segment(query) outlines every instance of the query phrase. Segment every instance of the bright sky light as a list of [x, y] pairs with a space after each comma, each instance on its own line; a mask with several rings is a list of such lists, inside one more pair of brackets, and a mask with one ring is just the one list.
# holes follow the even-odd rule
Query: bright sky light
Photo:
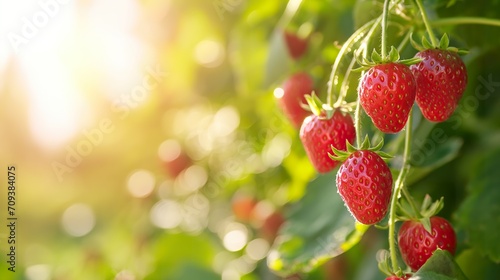
[[14, 1], [0, 0], [0, 73], [3, 73], [8, 62], [17, 66], [15, 74], [21, 82], [15, 89], [28, 96], [29, 104], [29, 126], [36, 143], [45, 148], [52, 149], [57, 148], [86, 128], [93, 125], [92, 118], [94, 111], [88, 103], [88, 96], [95, 96], [96, 91], [112, 101], [122, 94], [129, 94], [133, 87], [140, 84], [146, 68], [145, 61], [145, 48], [134, 34], [133, 30], [138, 18], [140, 8], [135, 0], [105, 0], [85, 2], [64, 0], [30, 1]]

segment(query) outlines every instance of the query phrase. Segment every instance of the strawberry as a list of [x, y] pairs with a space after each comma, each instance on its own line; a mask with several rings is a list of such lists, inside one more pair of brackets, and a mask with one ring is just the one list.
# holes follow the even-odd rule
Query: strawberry
[[455, 51], [440, 49], [428, 49], [423, 51], [418, 52], [415, 57], [423, 59], [422, 61], [410, 67], [417, 83], [416, 102], [420, 108], [424, 117], [430, 121], [437, 122], [442, 122], [448, 119], [454, 112], [466, 88], [468, 78], [465, 65], [461, 59]]
[[232, 204], [232, 209], [235, 216], [235, 217], [241, 221], [245, 222], [249, 222], [253, 219], [254, 215], [254, 210], [258, 202], [256, 199], [250, 196], [238, 196], [233, 199]]
[[183, 171], [189, 167], [193, 164], [191, 157], [183, 150], [179, 142], [172, 139], [170, 139], [163, 142], [160, 146], [158, 150], [158, 154], [160, 158], [163, 167], [168, 175], [172, 178], [176, 178]]
[[279, 212], [275, 212], [271, 214], [264, 220], [264, 221], [261, 228], [261, 233], [263, 237], [271, 242], [275, 239], [278, 234], [280, 229], [284, 223], [285, 219], [283, 215]]
[[406, 123], [411, 109], [415, 100], [416, 86], [413, 76], [407, 65], [401, 63], [391, 62], [386, 63], [377, 64], [368, 69], [361, 78], [358, 88], [360, 103], [365, 111], [370, 117], [377, 128], [385, 133], [396, 133], [402, 130]]
[[387, 212], [392, 191], [392, 184], [393, 180], [392, 175], [388, 166], [380, 155], [373, 151], [369, 150], [360, 150], [352, 153], [340, 167], [337, 174], [336, 181], [338, 192], [349, 210], [356, 219], [361, 223], [369, 225], [374, 224], [382, 220]]
[[284, 31], [284, 36], [288, 51], [291, 57], [296, 60], [303, 56], [307, 49], [308, 45], [308, 41], [305, 39], [298, 37], [296, 34], [289, 31]]
[[318, 172], [323, 173], [329, 172], [337, 166], [339, 162], [331, 159], [328, 154], [331, 150], [331, 146], [335, 147], [336, 149], [346, 151], [346, 140], [353, 144], [355, 137], [355, 130], [353, 121], [349, 114], [344, 115], [338, 108], [333, 114], [333, 116], [329, 119], [315, 115], [311, 115], [305, 119], [300, 130], [300, 138], [307, 154], [311, 162]]
[[392, 275], [386, 278], [385, 280], [403, 280], [410, 279], [408, 278], [412, 276], [409, 274], [407, 274], [401, 277], [395, 276], [397, 275]]
[[313, 85], [314, 83], [311, 77], [305, 73], [301, 72], [293, 75], [287, 80], [286, 80], [282, 86], [283, 94], [280, 96], [276, 96], [279, 98], [279, 102], [285, 114], [290, 120], [295, 127], [300, 128], [303, 121], [310, 113], [301, 106], [301, 104], [306, 104], [305, 94], [310, 94], [314, 90]]
[[412, 220], [406, 221], [403, 223], [398, 233], [398, 241], [399, 247], [402, 257], [406, 264], [416, 271], [422, 266], [437, 248], [449, 251], [452, 255], [455, 253], [456, 245], [456, 235], [450, 223], [446, 219], [436, 216], [430, 217], [430, 222], [431, 234], [424, 228], [424, 224], [419, 221]]

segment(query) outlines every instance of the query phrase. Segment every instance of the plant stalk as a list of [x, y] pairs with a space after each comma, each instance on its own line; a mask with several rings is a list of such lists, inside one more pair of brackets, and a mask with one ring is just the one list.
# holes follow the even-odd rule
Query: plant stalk
[[498, 19], [489, 18], [477, 17], [454, 17], [450, 18], [438, 19], [430, 21], [431, 24], [435, 26], [449, 25], [470, 24], [476, 24], [483, 25], [500, 27], [500, 20]]
[[394, 190], [392, 195], [389, 213], [389, 219], [388, 223], [389, 229], [389, 248], [391, 260], [393, 271], [397, 271], [399, 267], [398, 265], [396, 248], [397, 246], [395, 238], [396, 232], [395, 233], [396, 214], [397, 202], [400, 196], [400, 191], [404, 186], [407, 173], [409, 170], [409, 165], [411, 145], [412, 131], [412, 120], [413, 118], [411, 110], [406, 124], [405, 130], [406, 130], [404, 151], [403, 154], [403, 162], [401, 170], [395, 184]]
[[352, 47], [358, 40], [362, 39], [363, 34], [376, 23], [379, 19], [375, 19], [368, 22], [361, 27], [353, 33], [343, 45], [338, 54], [332, 67], [332, 70], [329, 78], [327, 92], [327, 104], [333, 108], [334, 103], [333, 98], [333, 90], [335, 77], [337, 76], [337, 71], [341, 61], [347, 51], [348, 52]]
[[385, 0], [384, 3], [382, 16], [381, 31], [381, 55], [384, 60], [387, 55], [387, 35], [386, 35], [388, 20], [388, 16], [389, 6], [390, 0]]
[[415, 0], [416, 3], [421, 13], [422, 18], [430, 39], [433, 46], [436, 47], [440, 44], [439, 43], [436, 38], [426, 12], [424, 8], [421, 0]]

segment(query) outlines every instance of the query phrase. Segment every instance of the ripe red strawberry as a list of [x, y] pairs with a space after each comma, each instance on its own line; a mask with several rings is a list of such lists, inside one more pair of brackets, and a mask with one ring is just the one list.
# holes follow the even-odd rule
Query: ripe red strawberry
[[280, 229], [284, 223], [285, 219], [283, 215], [279, 212], [275, 212], [271, 214], [264, 220], [264, 221], [261, 228], [261, 233], [263, 237], [271, 242], [275, 239], [278, 234]]
[[390, 276], [385, 279], [386, 280], [403, 280], [410, 279], [408, 278], [412, 276], [408, 274], [406, 275], [405, 275], [401, 277], [399, 277], [395, 275]]
[[446, 219], [436, 216], [430, 218], [431, 229], [432, 234], [426, 231], [422, 223], [421, 222], [412, 220], [403, 222], [398, 234], [398, 241], [399, 247], [402, 257], [406, 264], [416, 271], [422, 266], [437, 248], [449, 251], [451, 254], [455, 254], [456, 244], [456, 235], [450, 223]]
[[448, 50], [436, 49], [430, 49], [417, 53], [415, 57], [423, 59], [424, 60], [410, 67], [415, 78], [417, 85], [416, 101], [421, 110], [424, 117], [430, 121], [439, 122], [447, 120], [455, 110], [466, 88], [468, 78], [465, 65], [456, 52]]
[[415, 100], [416, 88], [415, 81], [409, 67], [401, 63], [389, 62], [390, 63], [378, 64], [372, 67], [363, 75], [359, 84], [358, 91], [361, 105], [365, 111], [371, 118], [375, 126], [384, 133], [397, 133], [403, 129], [407, 121], [410, 110]]
[[374, 224], [382, 220], [387, 212], [391, 196], [393, 179], [389, 168], [380, 155], [371, 150], [359, 150], [351, 154], [341, 166], [337, 174], [336, 181], [338, 192], [349, 210], [356, 219], [361, 223], [369, 225]]
[[240, 197], [235, 197], [232, 202], [232, 209], [235, 216], [235, 217], [241, 221], [246, 222], [251, 222], [254, 217], [254, 210], [258, 202], [256, 199], [250, 196], [238, 196]]
[[300, 58], [306, 52], [308, 45], [308, 41], [305, 39], [298, 37], [296, 34], [289, 31], [285, 31], [284, 34], [285, 41], [288, 48], [288, 51], [291, 57], [296, 60]]
[[314, 84], [312, 78], [306, 73], [301, 72], [293, 75], [282, 85], [283, 95], [281, 96], [276, 96], [279, 98], [279, 102], [285, 114], [290, 120], [295, 127], [300, 128], [303, 121], [310, 113], [301, 106], [301, 104], [308, 104], [304, 96], [312, 93]]
[[300, 137], [306, 152], [310, 160], [317, 171], [321, 173], [327, 173], [336, 167], [339, 162], [332, 160], [329, 156], [332, 144], [337, 149], [345, 151], [346, 149], [346, 140], [353, 144], [355, 137], [355, 130], [353, 121], [349, 114], [344, 115], [340, 110], [336, 110], [330, 119], [325, 119], [312, 114], [304, 120], [300, 132]]

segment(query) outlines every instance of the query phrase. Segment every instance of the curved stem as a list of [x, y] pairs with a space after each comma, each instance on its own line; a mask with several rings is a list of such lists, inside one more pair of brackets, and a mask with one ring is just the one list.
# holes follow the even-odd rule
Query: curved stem
[[431, 44], [435, 47], [437, 47], [439, 44], [435, 36], [433, 31], [429, 20], [426, 12], [424, 8], [421, 0], [415, 0], [416, 3], [421, 13], [423, 21], [430, 38], [431, 42]]
[[400, 43], [397, 48], [397, 50], [401, 53], [408, 43], [410, 39], [412, 32], [413, 34], [414, 29], [412, 26], [406, 33], [405, 37], [404, 37]]
[[388, 17], [388, 13], [390, 0], [385, 0], [384, 3], [382, 17], [381, 30], [382, 28], [381, 37], [381, 55], [384, 60], [387, 55], [387, 45], [386, 47], [387, 41], [387, 34], [386, 36]]
[[[363, 139], [362, 137], [361, 130], [361, 107], [360, 100], [358, 97], [356, 103], [355, 117], [355, 121], [356, 141], [357, 147], [360, 147], [361, 144]], [[368, 49], [369, 41], [372, 37], [377, 27], [382, 19], [381, 20], [380, 16], [368, 32], [363, 43], [362, 49], [363, 53], [363, 57], [366, 58], [368, 54]]]
[[344, 101], [346, 97], [347, 93], [348, 86], [350, 73], [351, 73], [356, 61], [355, 57], [353, 57], [347, 69], [343, 80], [340, 89], [339, 97], [337, 100], [334, 105], [336, 107], [341, 105]]
[[399, 198], [401, 189], [403, 188], [405, 181], [406, 175], [409, 170], [409, 164], [411, 143], [412, 133], [412, 112], [410, 112], [407, 123], [405, 128], [406, 130], [404, 151], [403, 154], [403, 162], [401, 170], [395, 184], [394, 190], [392, 195], [389, 213], [389, 219], [388, 223], [389, 229], [389, 248], [391, 259], [393, 271], [397, 271], [399, 267], [398, 267], [396, 247], [395, 232], [396, 214], [397, 202]]
[[283, 30], [289, 24], [294, 16], [297, 12], [299, 8], [302, 3], [302, 0], [298, 0], [294, 1], [289, 1], [282, 16], [281, 17], [278, 22], [278, 26], [280, 26]]
[[498, 19], [487, 18], [477, 17], [452, 17], [454, 18], [450, 18], [438, 19], [430, 21], [431, 24], [435, 26], [449, 25], [468, 24], [475, 24], [493, 26], [500, 27], [500, 20]]
[[332, 67], [332, 70], [329, 79], [328, 83], [327, 96], [327, 102], [332, 108], [334, 104], [333, 97], [333, 93], [334, 81], [336, 77], [338, 67], [339, 67], [340, 63], [346, 52], [348, 52], [357, 41], [362, 39], [363, 33], [367, 31], [373, 24], [379, 20], [373, 20], [370, 21], [361, 27], [355, 32], [349, 38], [343, 45], [338, 54]]

